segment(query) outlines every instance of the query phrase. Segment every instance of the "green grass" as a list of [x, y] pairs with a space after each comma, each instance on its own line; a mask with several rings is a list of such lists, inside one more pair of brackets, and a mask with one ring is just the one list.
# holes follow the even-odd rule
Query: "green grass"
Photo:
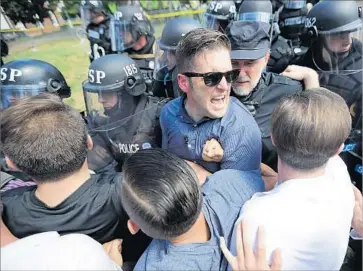
[[[84, 40], [81, 44], [81, 40], [76, 38], [69, 38], [60, 40], [58, 39], [41, 45], [39, 40], [35, 50], [31, 48], [16, 52], [12, 52], [12, 48], [10, 46], [10, 55], [3, 59], [7, 62], [18, 59], [27, 58], [42, 60], [51, 63], [59, 69], [65, 78], [72, 91], [72, 96], [64, 101], [80, 111], [84, 111], [85, 107], [82, 86], [82, 82], [87, 79], [88, 70], [90, 63], [87, 53], [89, 50], [89, 44], [87, 40]], [[165, 23], [166, 22], [163, 20], [152, 21], [155, 31], [155, 38], [161, 37], [161, 33]], [[16, 41], [18, 45], [22, 46], [22, 42], [32, 42], [37, 43], [37, 37], [28, 37]]]
[[[89, 44], [87, 40], [84, 40], [82, 45], [80, 39], [70, 39], [53, 41], [46, 44], [37, 45], [35, 52], [32, 48], [23, 50], [19, 52], [11, 53], [11, 47], [10, 50], [10, 55], [3, 59], [7, 62], [18, 59], [26, 58], [37, 59], [51, 63], [59, 69], [65, 78], [72, 91], [72, 96], [64, 101], [77, 109], [77, 110], [81, 111], [85, 110], [84, 99], [82, 89], [82, 82], [87, 79], [87, 75], [90, 62], [87, 53], [89, 49]], [[155, 29], [155, 36], [160, 37], [163, 26], [164, 25], [159, 23], [154, 25]], [[34, 42], [36, 44], [36, 37], [33, 37]]]
[[86, 80], [89, 64], [90, 64], [87, 52], [89, 45], [87, 41], [82, 45], [79, 39], [70, 39], [66, 40], [51, 42], [37, 46], [35, 51], [32, 49], [27, 49], [23, 51], [12, 54], [5, 58], [5, 62], [17, 59], [28, 58], [42, 60], [50, 63], [57, 67], [61, 71], [70, 87], [71, 87], [72, 93], [71, 97], [65, 100], [69, 104], [81, 111], [83, 111], [85, 108], [82, 90], [82, 81]]

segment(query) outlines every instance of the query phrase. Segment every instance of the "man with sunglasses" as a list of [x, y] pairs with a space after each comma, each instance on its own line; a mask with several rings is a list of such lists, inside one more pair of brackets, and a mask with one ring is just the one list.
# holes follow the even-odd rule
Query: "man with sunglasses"
[[[240, 70], [233, 70], [230, 58], [231, 45], [227, 37], [222, 33], [214, 30], [199, 28], [191, 31], [181, 39], [176, 50], [176, 62], [179, 73], [177, 77], [178, 84], [184, 95], [170, 102], [163, 108], [160, 120], [163, 134], [162, 143], [164, 148], [184, 159], [193, 162], [194, 169], [201, 167], [211, 173], [224, 169], [253, 170], [259, 169], [261, 157], [261, 135], [257, 125], [250, 113], [236, 98], [230, 97], [231, 85], [237, 78]], [[223, 148], [223, 155], [216, 155], [217, 159], [208, 153]]]
[[[277, 155], [271, 142], [270, 135], [270, 120], [271, 114], [276, 104], [283, 96], [303, 90], [304, 86], [306, 89], [319, 86], [318, 80], [316, 72], [309, 68], [296, 66], [289, 66], [281, 75], [269, 72], [264, 72], [270, 56], [270, 49], [269, 34], [267, 29], [261, 22], [235, 21], [230, 24], [226, 31], [232, 47], [231, 55], [233, 68], [240, 69], [240, 73], [237, 79], [232, 85], [232, 95], [238, 98], [250, 111], [254, 117], [261, 131], [263, 145], [262, 162], [277, 171]], [[303, 86], [298, 80], [305, 81]]]

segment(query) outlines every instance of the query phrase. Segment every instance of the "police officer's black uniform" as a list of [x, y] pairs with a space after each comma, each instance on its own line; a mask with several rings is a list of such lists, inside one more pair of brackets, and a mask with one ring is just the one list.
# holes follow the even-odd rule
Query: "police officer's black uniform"
[[102, 57], [94, 61], [89, 68], [89, 77], [83, 84], [84, 95], [87, 111], [87, 120], [89, 128], [89, 132], [94, 140], [94, 148], [89, 154], [88, 159], [89, 167], [96, 172], [113, 170], [120, 171], [124, 161], [132, 154], [141, 149], [161, 146], [161, 131], [159, 121], [160, 110], [166, 101], [152, 96], [146, 95], [146, 85], [140, 70], [134, 60], [125, 55], [114, 54]]
[[[154, 29], [150, 21], [148, 20], [147, 15], [139, 5], [121, 5], [114, 14], [115, 20], [112, 27], [114, 30], [115, 35], [112, 39], [113, 45], [113, 50], [117, 52], [127, 53], [129, 57], [135, 61], [141, 71], [150, 92], [152, 87], [155, 56], [154, 51], [155, 44]], [[137, 50], [133, 49], [143, 35], [146, 39], [146, 45]]]
[[[277, 171], [277, 154], [271, 140], [271, 120], [270, 122], [271, 115], [277, 103], [284, 95], [288, 95], [303, 90], [303, 86], [300, 82], [281, 75], [269, 72], [264, 72], [255, 88], [246, 96], [242, 96], [238, 95], [237, 91], [232, 88], [231, 95], [239, 99], [249, 110], [254, 117], [261, 131], [263, 145], [262, 162]], [[258, 59], [266, 55], [269, 48], [269, 35], [262, 23], [237, 21], [230, 24], [227, 30], [227, 36], [231, 42], [232, 50], [231, 54], [232, 60], [251, 60]]]
[[[352, 181], [361, 191], [362, 187], [362, 90], [362, 48], [361, 35], [362, 24], [361, 11], [358, 7], [356, 1], [326, 1], [317, 2], [308, 13], [305, 24], [306, 28], [306, 40], [310, 46], [309, 50], [300, 63], [309, 67], [317, 71], [319, 76], [320, 85], [342, 96], [345, 100], [350, 109], [353, 129], [349, 138], [345, 143], [345, 148], [341, 155], [347, 166]], [[346, 265], [353, 265], [353, 270], [362, 270], [362, 242], [350, 240], [349, 246], [355, 250], [355, 258], [345, 261], [341, 270], [345, 270]], [[334, 40], [346, 45], [346, 51], [340, 53], [332, 52], [330, 40]]]
[[[55, 67], [47, 62], [31, 59], [19, 59], [4, 64], [1, 68], [1, 80], [0, 91], [1, 95], [0, 110], [1, 111], [7, 108], [17, 99], [27, 96], [36, 96], [43, 92], [53, 93], [63, 98], [67, 98], [71, 96], [71, 90], [61, 72]], [[29, 177], [20, 172], [11, 170], [6, 164], [3, 154], [1, 154], [0, 162], [2, 170], [7, 172], [25, 181], [29, 180]]]
[[[300, 61], [299, 64], [309, 67], [317, 71], [319, 77], [320, 85], [342, 96], [351, 110], [353, 131], [348, 141], [345, 151], [342, 155], [347, 165], [354, 183], [360, 188], [362, 187], [362, 155], [361, 151], [362, 109], [362, 42], [357, 37], [361, 36], [362, 22], [361, 13], [355, 1], [321, 1], [314, 6], [307, 15], [306, 22], [306, 41], [310, 42], [310, 48]], [[348, 47], [345, 52], [335, 53], [328, 48], [329, 39], [342, 39], [346, 42]]]
[[303, 86], [300, 82], [281, 75], [269, 72], [264, 72], [259, 82], [253, 91], [248, 96], [238, 96], [232, 90], [231, 94], [237, 98], [248, 108], [255, 119], [261, 131], [261, 133], [263, 144], [262, 162], [266, 164], [277, 171], [277, 154], [271, 140], [271, 115], [277, 103], [284, 95], [288, 95], [303, 90]]
[[101, 22], [96, 23], [92, 21], [92, 15], [89, 15], [90, 21], [86, 28], [87, 36], [89, 40], [91, 49], [90, 60], [91, 62], [98, 57], [113, 53], [111, 44], [110, 27], [111, 18], [106, 12], [101, 1], [92, 1], [86, 2], [83, 7], [84, 9], [88, 8], [87, 12], [94, 13], [98, 13], [102, 14], [103, 18]]
[[171, 55], [175, 58], [176, 48], [181, 38], [193, 29], [199, 28], [203, 27], [199, 22], [191, 18], [185, 17], [178, 17], [167, 22], [164, 27], [161, 37], [157, 42], [155, 62], [154, 83], [152, 92], [154, 96], [175, 98], [180, 96], [181, 94], [177, 81], [177, 71], [174, 63], [169, 63], [167, 54]]
[[300, 48], [300, 50], [296, 50], [296, 53], [306, 52], [306, 48], [301, 47], [301, 42], [300, 37], [303, 32], [304, 28], [305, 18], [308, 11], [306, 4], [306, 0], [298, 0], [300, 1], [292, 0], [277, 0], [273, 1], [272, 0], [274, 12], [278, 12], [279, 19], [278, 20], [279, 28], [281, 32], [281, 36], [291, 41], [294, 48]]

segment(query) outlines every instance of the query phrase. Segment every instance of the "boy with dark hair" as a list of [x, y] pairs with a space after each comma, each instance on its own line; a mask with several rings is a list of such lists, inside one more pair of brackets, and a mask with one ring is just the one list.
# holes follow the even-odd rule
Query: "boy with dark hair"
[[[121, 206], [120, 194], [121, 174], [115, 174], [90, 175], [86, 158], [88, 150], [92, 148], [92, 140], [87, 134], [86, 126], [80, 114], [75, 110], [62, 102], [60, 98], [54, 95], [45, 93], [40, 95], [25, 98], [17, 101], [10, 107], [3, 111], [0, 126], [2, 147], [8, 166], [16, 170], [20, 170], [30, 177], [36, 182], [37, 186], [17, 188], [3, 193], [2, 198], [5, 208], [3, 216], [4, 221], [14, 235], [21, 238], [37, 233], [49, 231], [56, 231], [60, 234], [73, 233], [82, 233], [88, 235], [102, 244], [116, 238], [125, 238], [123, 243], [125, 252], [124, 257], [125, 261], [136, 261], [148, 244], [149, 240], [144, 235], [144, 239], [138, 239], [138, 247], [126, 228], [127, 216]], [[143, 238], [141, 234], [135, 238]]]
[[247, 200], [256, 192], [264, 190], [263, 182], [258, 170], [247, 172], [232, 170], [222, 170], [209, 177], [202, 188], [198, 185], [197, 176], [191, 167], [182, 159], [161, 149], [140, 150], [140, 151], [129, 158], [124, 165], [123, 172], [123, 180], [121, 192], [122, 204], [130, 218], [128, 225], [130, 232], [134, 234], [141, 230], [147, 235], [154, 239], [137, 264], [134, 270], [225, 270], [227, 263], [219, 249], [219, 237], [223, 236], [230, 243], [233, 226], [243, 204]]

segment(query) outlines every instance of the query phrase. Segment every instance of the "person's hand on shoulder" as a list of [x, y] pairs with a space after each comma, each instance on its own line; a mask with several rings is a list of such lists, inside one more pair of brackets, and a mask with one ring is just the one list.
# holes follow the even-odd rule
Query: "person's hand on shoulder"
[[257, 246], [255, 254], [253, 251], [252, 244], [248, 240], [247, 236], [248, 228], [248, 223], [242, 220], [237, 226], [236, 230], [237, 232], [236, 238], [236, 242], [237, 256], [235, 256], [230, 252], [226, 246], [225, 240], [221, 236], [220, 245], [221, 249], [223, 253], [231, 267], [233, 271], [242, 270], [260, 270], [258, 271], [267, 270], [281, 270], [282, 263], [281, 257], [281, 253], [279, 249], [277, 249], [273, 252], [271, 265], [270, 266], [266, 260], [265, 235], [264, 229], [261, 227], [258, 228], [257, 239]]
[[296, 80], [305, 82], [304, 83], [305, 89], [310, 89], [320, 87], [319, 81], [319, 77], [317, 73], [317, 72], [310, 68], [302, 66], [294, 65], [290, 65], [280, 74], [282, 75], [290, 78]]

